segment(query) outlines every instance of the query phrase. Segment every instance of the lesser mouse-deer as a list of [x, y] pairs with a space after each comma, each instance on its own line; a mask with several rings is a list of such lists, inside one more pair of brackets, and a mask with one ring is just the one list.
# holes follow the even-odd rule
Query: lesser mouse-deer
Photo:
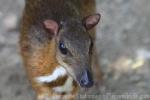
[[94, 83], [92, 70], [92, 66], [97, 66], [93, 69], [97, 71], [99, 66], [94, 65], [95, 61], [93, 61], [93, 56], [96, 56], [94, 49], [94, 31], [90, 32], [91, 29], [99, 22], [100, 18], [100, 14], [95, 14], [95, 0], [26, 0], [25, 8], [24, 10], [21, 29], [20, 43], [21, 51], [22, 56], [26, 70], [28, 76], [32, 86], [35, 91], [37, 95], [37, 100], [57, 100], [62, 99], [67, 100], [74, 99], [78, 92], [80, 87], [87, 88], [92, 87]]

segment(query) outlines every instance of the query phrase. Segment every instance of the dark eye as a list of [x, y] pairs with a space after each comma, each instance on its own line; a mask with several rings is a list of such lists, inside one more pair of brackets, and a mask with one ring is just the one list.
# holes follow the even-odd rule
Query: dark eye
[[65, 43], [60, 42], [59, 45], [59, 50], [60, 50], [62, 54], [66, 55], [68, 51], [65, 45], [63, 44]]

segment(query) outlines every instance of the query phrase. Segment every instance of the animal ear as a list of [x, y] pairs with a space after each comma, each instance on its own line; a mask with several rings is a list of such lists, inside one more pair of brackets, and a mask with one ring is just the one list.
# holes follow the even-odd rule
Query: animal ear
[[59, 26], [57, 22], [53, 20], [49, 19], [48, 19], [43, 22], [44, 26], [45, 29], [49, 32], [55, 35], [57, 35], [59, 28]]
[[83, 19], [83, 23], [86, 29], [88, 30], [92, 29], [95, 25], [97, 25], [100, 20], [101, 16], [100, 14], [96, 14], [88, 16]]

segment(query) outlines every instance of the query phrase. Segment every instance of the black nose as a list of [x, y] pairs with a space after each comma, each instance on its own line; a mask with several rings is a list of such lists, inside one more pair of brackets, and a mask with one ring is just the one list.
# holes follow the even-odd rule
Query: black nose
[[89, 88], [90, 87], [93, 85], [93, 81], [91, 73], [87, 70], [84, 70], [81, 76], [80, 81], [80, 86], [83, 87]]

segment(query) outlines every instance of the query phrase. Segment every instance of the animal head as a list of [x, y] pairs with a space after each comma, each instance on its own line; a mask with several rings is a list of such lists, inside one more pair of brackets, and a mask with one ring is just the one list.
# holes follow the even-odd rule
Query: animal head
[[44, 26], [47, 30], [52, 36], [55, 40], [56, 44], [56, 56], [58, 63], [64, 67], [67, 70], [68, 74], [72, 76], [81, 87], [90, 87], [93, 85], [93, 81], [91, 67], [92, 53], [93, 45], [93, 41], [88, 31], [94, 27], [99, 22], [100, 18], [100, 14], [96, 14], [85, 17], [81, 20], [77, 19], [69, 19], [60, 23], [57, 23], [56, 21], [49, 19], [48, 19], [43, 22]]

